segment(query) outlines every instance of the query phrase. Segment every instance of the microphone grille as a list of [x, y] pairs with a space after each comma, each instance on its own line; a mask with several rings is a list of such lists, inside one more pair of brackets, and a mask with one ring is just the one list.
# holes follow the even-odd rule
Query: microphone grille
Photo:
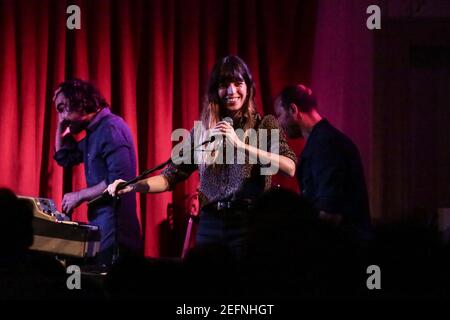
[[227, 122], [228, 123], [232, 126], [233, 126], [233, 119], [230, 117], [226, 117], [222, 119], [224, 120], [223, 121]]

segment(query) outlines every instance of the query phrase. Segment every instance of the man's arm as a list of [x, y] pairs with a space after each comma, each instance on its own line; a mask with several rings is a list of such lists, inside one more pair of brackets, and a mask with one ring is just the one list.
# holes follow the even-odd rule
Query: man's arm
[[105, 181], [101, 181], [100, 183], [94, 186], [81, 190], [77, 192], [73, 192], [65, 194], [62, 201], [62, 206], [63, 212], [69, 213], [84, 202], [89, 201], [93, 199], [102, 194], [105, 189], [107, 185]]
[[63, 138], [63, 135], [69, 130], [67, 125], [62, 118], [60, 113], [58, 113], [58, 120], [57, 127], [55, 135], [55, 148], [54, 159], [60, 166], [65, 167], [70, 167], [78, 164], [83, 162], [83, 155], [82, 151], [78, 148], [78, 144], [70, 133]]
[[340, 214], [335, 213], [331, 213], [324, 211], [320, 211], [318, 216], [320, 220], [324, 221], [333, 225], [338, 225], [341, 223], [342, 219], [342, 215]]
[[339, 225], [343, 217], [342, 215], [345, 179], [345, 167], [341, 153], [330, 145], [321, 145], [316, 147], [316, 149], [311, 160], [312, 165], [311, 166], [313, 176], [316, 186], [316, 195], [314, 205], [319, 212], [319, 217], [320, 219], [335, 225]]
[[59, 151], [61, 148], [63, 143], [62, 140], [62, 133], [68, 128], [63, 128], [64, 124], [64, 121], [60, 113], [58, 112], [57, 114], [58, 118], [57, 127], [55, 135], [55, 152]]

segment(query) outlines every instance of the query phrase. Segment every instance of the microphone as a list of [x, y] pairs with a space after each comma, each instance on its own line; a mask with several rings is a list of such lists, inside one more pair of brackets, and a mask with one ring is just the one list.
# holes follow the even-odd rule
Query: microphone
[[[215, 136], [211, 136], [210, 138], [204, 141], [200, 144], [197, 146], [193, 147], [194, 150], [196, 148], [202, 146], [215, 141], [216, 137]], [[233, 119], [230, 117], [226, 117], [221, 120], [228, 123], [232, 126], [233, 126]]]
[[[228, 117], [223, 118], [222, 120], [223, 122], [227, 122], [229, 124], [233, 127], [233, 120], [232, 118], [227, 116]], [[222, 136], [225, 137], [225, 135]]]
[[221, 120], [228, 123], [233, 127], [233, 119], [230, 117], [226, 117]]

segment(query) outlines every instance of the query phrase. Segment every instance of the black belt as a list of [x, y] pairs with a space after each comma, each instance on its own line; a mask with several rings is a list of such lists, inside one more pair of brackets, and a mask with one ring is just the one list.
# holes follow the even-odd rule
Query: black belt
[[226, 201], [219, 201], [210, 203], [201, 208], [209, 211], [210, 210], [218, 211], [233, 210], [250, 210], [252, 207], [252, 201], [249, 199], [242, 199], [244, 200]]

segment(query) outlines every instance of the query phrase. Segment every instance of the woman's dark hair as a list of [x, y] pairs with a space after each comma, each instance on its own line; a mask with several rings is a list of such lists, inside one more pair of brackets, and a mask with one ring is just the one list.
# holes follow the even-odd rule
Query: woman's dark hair
[[[86, 81], [75, 78], [73, 79], [67, 80], [59, 84], [57, 88], [55, 93], [54, 100], [62, 92], [68, 101], [65, 107], [70, 112], [83, 112], [87, 114], [94, 112], [109, 106], [105, 99], [94, 85]], [[64, 110], [60, 108], [57, 112], [61, 112]]]
[[253, 127], [253, 118], [251, 115], [256, 112], [255, 99], [255, 84], [251, 74], [245, 62], [241, 58], [231, 55], [222, 58], [214, 65], [207, 86], [207, 91], [202, 113], [202, 121], [205, 128], [210, 128], [216, 124], [223, 116], [224, 111], [221, 106], [218, 91], [220, 85], [235, 82], [245, 82], [247, 89], [247, 96], [241, 109], [240, 116], [246, 116], [247, 122], [244, 127], [245, 129]]

